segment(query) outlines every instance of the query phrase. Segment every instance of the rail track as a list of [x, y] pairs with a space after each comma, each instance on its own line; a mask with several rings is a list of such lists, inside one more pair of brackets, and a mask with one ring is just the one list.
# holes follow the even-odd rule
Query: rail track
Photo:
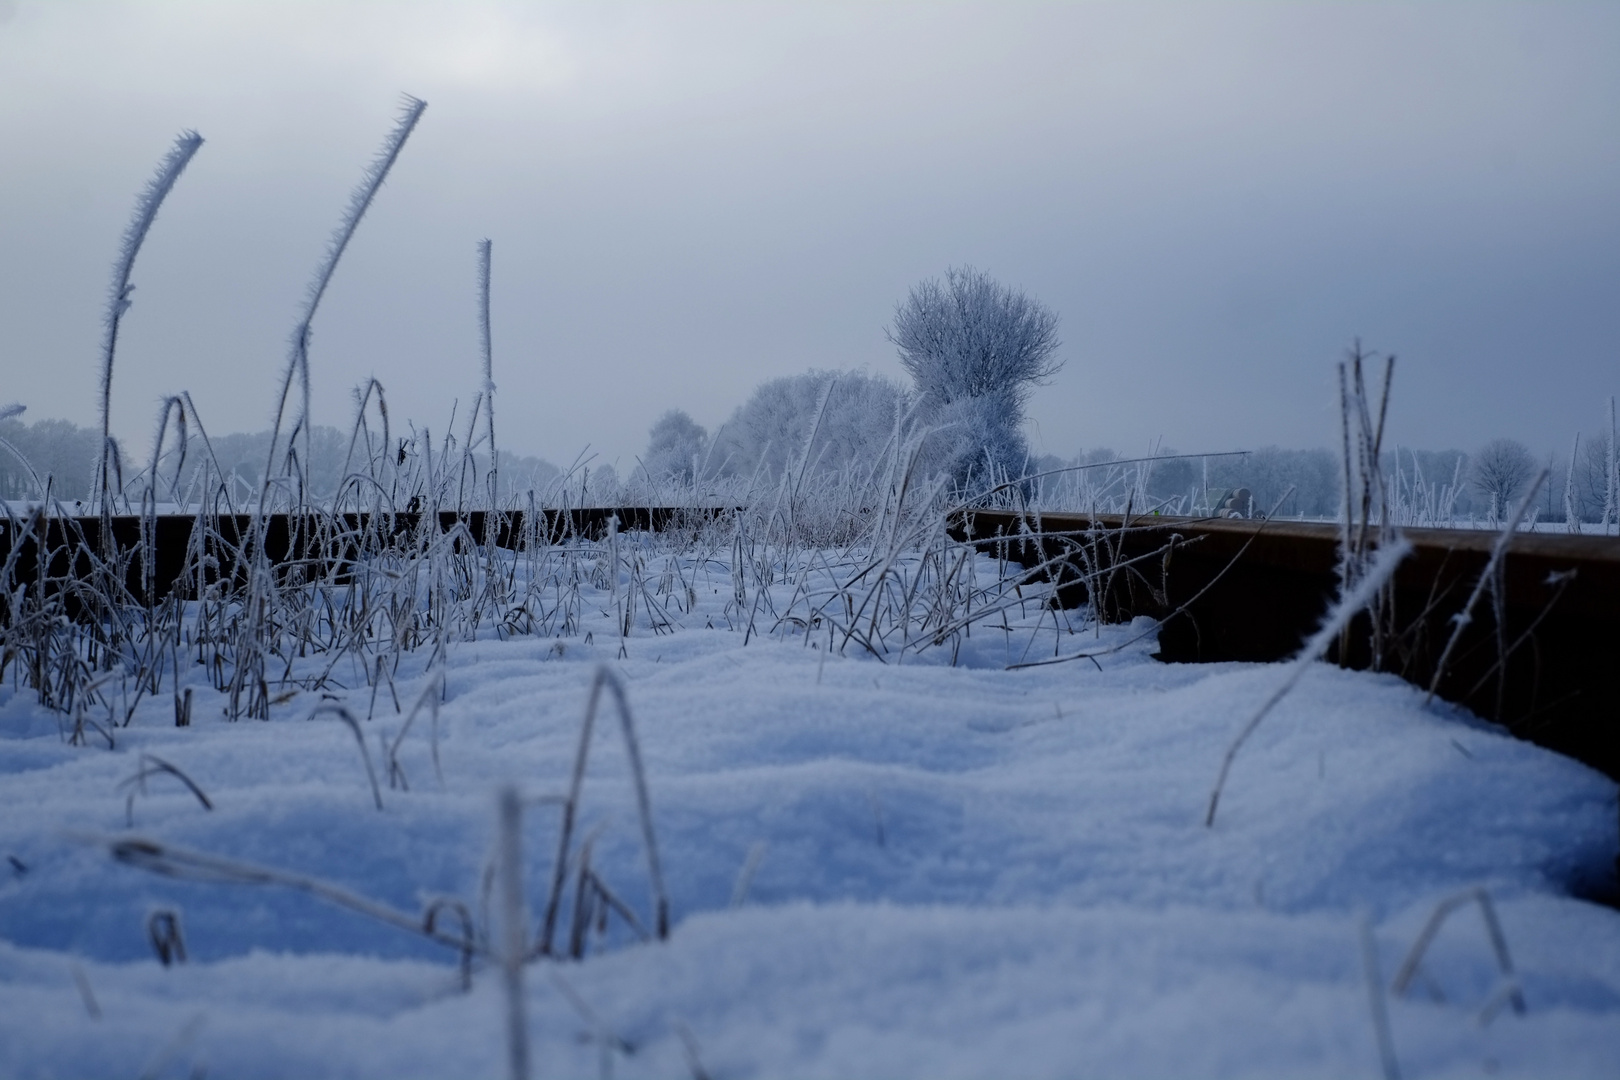
[[[960, 512], [949, 523], [950, 534], [1030, 568], [1045, 565], [1066, 608], [1094, 603], [1107, 620], [1147, 615], [1164, 620], [1158, 656], [1168, 662], [1275, 661], [1292, 655], [1319, 623], [1337, 589], [1339, 526], [1330, 524], [1220, 519], [1043, 514], [1038, 518], [1001, 509]], [[1585, 762], [1620, 781], [1620, 538], [1521, 532], [1511, 538], [1494, 587], [1481, 598], [1438, 682], [1437, 692], [1522, 737]], [[1371, 624], [1364, 613], [1329, 658], [1350, 668], [1387, 670], [1427, 689], [1458, 614], [1488, 563], [1496, 533], [1475, 530], [1404, 529], [1414, 548], [1394, 577], [1380, 656], [1373, 656]]]
[[40, 574], [39, 552], [45, 551], [44, 579], [57, 589], [63, 581], [87, 579], [99, 554], [115, 560], [129, 597], [138, 603], [159, 602], [178, 589], [188, 597], [199, 584], [245, 575], [251, 559], [260, 555], [281, 574], [302, 572], [306, 581], [336, 570], [339, 575], [365, 551], [375, 551], [411, 537], [436, 516], [440, 534], [460, 533], [456, 542], [515, 548], [536, 542], [559, 542], [568, 538], [601, 539], [615, 520], [619, 529], [660, 531], [674, 524], [726, 512], [723, 508], [643, 507], [545, 509], [534, 512], [441, 511], [436, 515], [417, 512], [265, 515], [261, 525], [251, 513], [210, 516], [201, 522], [196, 515], [114, 516], [41, 516], [32, 520], [0, 520], [0, 566], [12, 559], [12, 581], [34, 581]]

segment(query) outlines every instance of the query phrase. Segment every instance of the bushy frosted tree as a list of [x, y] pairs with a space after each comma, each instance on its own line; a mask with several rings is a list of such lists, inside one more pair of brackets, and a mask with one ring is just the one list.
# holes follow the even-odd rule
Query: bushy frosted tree
[[1536, 472], [1536, 463], [1529, 449], [1516, 440], [1501, 438], [1493, 440], [1476, 453], [1469, 465], [1470, 480], [1482, 497], [1482, 501], [1488, 501], [1498, 515], [1508, 512], [1524, 486]]
[[972, 266], [948, 269], [944, 280], [931, 279], [920, 282], [897, 308], [888, 336], [896, 346], [903, 367], [913, 379], [929, 422], [950, 426], [936, 442], [935, 464], [963, 484], [973, 475], [1022, 472], [1027, 449], [1021, 433], [1027, 400], [1034, 388], [1061, 370], [1056, 314], [1021, 291], [1004, 286]]
[[668, 410], [650, 428], [648, 448], [642, 463], [653, 480], [675, 479], [685, 482], [693, 481], [697, 461], [703, 457], [708, 444], [708, 433], [683, 410]]
[[709, 455], [711, 473], [774, 481], [799, 464], [808, 447], [807, 468], [812, 471], [837, 471], [851, 466], [868, 470], [892, 438], [897, 414], [907, 405], [905, 391], [887, 379], [858, 372], [815, 371], [773, 379], [761, 384], [715, 435], [715, 445]]

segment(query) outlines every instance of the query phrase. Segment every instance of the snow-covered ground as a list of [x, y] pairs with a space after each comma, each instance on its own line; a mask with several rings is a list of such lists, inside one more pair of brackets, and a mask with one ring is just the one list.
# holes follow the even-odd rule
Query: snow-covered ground
[[[597, 665], [619, 672], [636, 722], [674, 924], [667, 942], [642, 944], [616, 914], [583, 961], [538, 961], [527, 968], [528, 1027], [535, 1076], [708, 1077], [1383, 1076], [1362, 928], [1370, 930], [1395, 1061], [1402, 1076], [1613, 1076], [1620, 1057], [1620, 912], [1572, 897], [1614, 887], [1616, 785], [1578, 764], [1509, 738], [1394, 679], [1317, 666], [1268, 718], [1237, 760], [1213, 830], [1202, 821], [1222, 752], [1284, 672], [1268, 665], [1161, 666], [1148, 637], [1099, 660], [1012, 671], [1029, 635], [980, 624], [952, 667], [944, 649], [893, 663], [726, 627], [719, 584], [672, 633], [636, 628], [621, 650], [611, 615], [590, 613], [578, 638], [483, 639], [452, 646], [437, 731], [424, 709], [398, 746], [399, 777], [390, 785], [386, 745], [403, 727], [389, 692], [349, 691], [381, 787], [379, 812], [353, 732], [305, 693], [275, 705], [272, 720], [227, 723], [199, 670], [193, 726], [177, 730], [168, 693], [142, 705], [116, 745], [69, 746], [31, 694], [0, 688], [0, 1075], [19, 1077], [497, 1077], [505, 1074], [504, 1002], [498, 973], [479, 963], [463, 992], [454, 949], [282, 886], [171, 880], [113, 860], [107, 844], [136, 834], [167, 846], [314, 877], [416, 917], [437, 897], [459, 898], [480, 933], [487, 924], [498, 789], [509, 782], [523, 790], [527, 905], [537, 926], [556, 854], [559, 809]], [[650, 882], [616, 713], [600, 715], [579, 824], [601, 878], [648, 923]], [[1514, 1013], [1478, 905], [1460, 907], [1444, 925], [1405, 995], [1388, 987], [1437, 904], [1474, 885], [1493, 900], [1527, 1011]], [[189, 961], [161, 967], [148, 937], [149, 915], [177, 912]], [[426, 651], [402, 664], [396, 692], [406, 713], [426, 684]], [[167, 773], [130, 785], [146, 754], [176, 766], [208, 796], [212, 810]], [[1097, 644], [1123, 643], [1133, 631], [1108, 627]]]

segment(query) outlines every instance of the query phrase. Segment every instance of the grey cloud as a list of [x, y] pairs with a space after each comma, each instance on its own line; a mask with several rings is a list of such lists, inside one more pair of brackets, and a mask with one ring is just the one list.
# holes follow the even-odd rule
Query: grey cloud
[[150, 4], [28, 5], [0, 39], [0, 191], [0, 368], [31, 416], [88, 420], [93, 404], [95, 340], [109, 262], [136, 190], [176, 130], [196, 126], [209, 140], [167, 206], [138, 267], [115, 414], [121, 431], [143, 434], [158, 396], [187, 386], [217, 429], [263, 427], [300, 289], [402, 90], [429, 100], [428, 113], [342, 266], [314, 333], [317, 421], [343, 423], [349, 386], [375, 372], [400, 413], [436, 428], [478, 388], [474, 242], [495, 239], [495, 365], [508, 446], [569, 460], [586, 441], [626, 464], [665, 409], [681, 408], [712, 429], [764, 379], [818, 367], [900, 374], [882, 329], [913, 282], [973, 262], [1060, 312], [1068, 367], [1031, 405], [1036, 449], [1066, 454], [1102, 443], [1133, 450], [1160, 436], [1184, 449], [1332, 441], [1332, 363], [1353, 335], [1402, 355], [1394, 418], [1403, 443], [1473, 446], [1499, 434], [1549, 448], [1601, 420], [1599, 401], [1618, 391], [1620, 185], [1620, 8], [1540, 5], [619, 5], [224, 5]]

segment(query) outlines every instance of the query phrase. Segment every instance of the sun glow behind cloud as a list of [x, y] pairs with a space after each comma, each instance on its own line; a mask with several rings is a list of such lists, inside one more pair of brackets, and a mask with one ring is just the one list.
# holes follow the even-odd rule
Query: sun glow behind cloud
[[307, 60], [322, 67], [340, 67], [346, 62], [355, 62], [397, 80], [499, 94], [530, 94], [566, 87], [580, 78], [582, 63], [581, 52], [531, 8], [508, 5], [486, 6], [391, 4], [385, 13], [366, 5], [309, 13], [320, 26], [318, 33], [296, 35], [291, 41]]

